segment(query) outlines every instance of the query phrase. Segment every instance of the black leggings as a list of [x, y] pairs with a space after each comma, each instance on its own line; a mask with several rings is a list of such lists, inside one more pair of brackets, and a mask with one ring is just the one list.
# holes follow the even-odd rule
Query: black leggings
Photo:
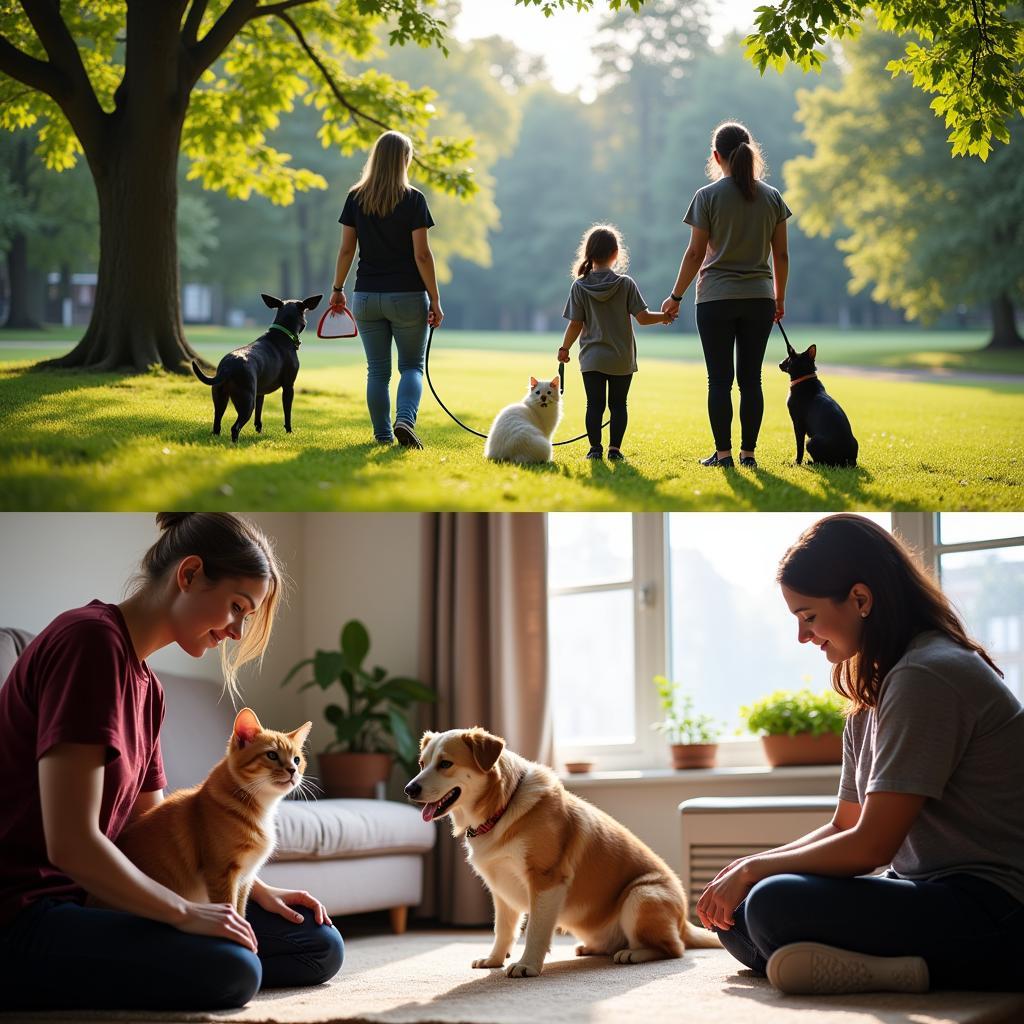
[[628, 421], [627, 398], [633, 374], [621, 375], [611, 375], [598, 371], [586, 371], [582, 373], [587, 399], [587, 405], [585, 421], [588, 439], [592, 446], [600, 446], [602, 426], [606, 405], [606, 384], [607, 386], [607, 405], [611, 413], [609, 448], [620, 448]]
[[761, 367], [774, 320], [775, 301], [768, 298], [720, 300], [696, 304], [696, 321], [708, 372], [708, 412], [717, 451], [731, 450], [732, 399], [731, 393], [734, 376], [733, 351], [735, 345], [736, 358], [735, 373], [740, 392], [741, 449], [751, 452], [755, 449], [763, 415], [764, 404], [761, 386]]

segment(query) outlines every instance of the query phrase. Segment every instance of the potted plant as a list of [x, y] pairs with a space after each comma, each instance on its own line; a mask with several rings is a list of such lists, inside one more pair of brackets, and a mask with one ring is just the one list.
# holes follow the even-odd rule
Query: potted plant
[[750, 731], [760, 735], [767, 760], [772, 767], [787, 765], [842, 763], [842, 734], [845, 720], [843, 699], [830, 688], [817, 695], [808, 689], [796, 691], [779, 690], [760, 700], [739, 709]]
[[362, 665], [371, 647], [368, 632], [359, 620], [350, 620], [342, 627], [339, 650], [317, 650], [314, 656], [301, 661], [290, 670], [281, 685], [288, 685], [302, 669], [310, 666], [313, 678], [302, 684], [300, 690], [316, 686], [325, 691], [339, 685], [345, 694], [344, 706], [333, 702], [325, 707], [324, 715], [335, 731], [335, 738], [319, 757], [321, 784], [328, 797], [374, 797], [378, 783], [389, 779], [394, 758], [411, 774], [415, 774], [418, 758], [418, 744], [409, 727], [404, 711], [415, 702], [436, 702], [436, 694], [418, 680], [404, 677], [389, 677], [385, 669], [378, 666], [369, 671]]
[[666, 735], [669, 742], [673, 768], [678, 769], [705, 768], [713, 767], [717, 756], [719, 724], [712, 716], [695, 713], [695, 698], [678, 683], [670, 680], [665, 675], [656, 675], [654, 680], [664, 718], [651, 726]]

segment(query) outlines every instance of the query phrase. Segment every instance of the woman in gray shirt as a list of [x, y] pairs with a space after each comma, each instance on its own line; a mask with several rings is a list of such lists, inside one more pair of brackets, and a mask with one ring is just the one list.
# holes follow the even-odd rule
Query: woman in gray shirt
[[717, 452], [702, 461], [702, 465], [729, 468], [733, 466], [731, 433], [733, 368], [740, 390], [741, 466], [756, 467], [755, 450], [763, 414], [761, 368], [772, 324], [783, 317], [788, 270], [787, 218], [792, 214], [778, 191], [760, 179], [765, 170], [760, 150], [744, 125], [726, 122], [715, 129], [707, 169], [713, 182], [697, 191], [683, 219], [692, 229], [691, 240], [681, 262], [675, 285], [661, 308], [675, 316], [689, 283], [696, 277], [696, 322], [709, 374], [708, 411]]
[[814, 643], [832, 666], [833, 687], [850, 701], [837, 809], [831, 823], [785, 846], [733, 862], [721, 871], [699, 899], [697, 912], [705, 926], [716, 928], [727, 951], [785, 992], [924, 991], [930, 988], [1022, 990], [1024, 944], [1024, 710], [984, 648], [969, 638], [948, 599], [897, 539], [865, 517], [845, 514], [818, 520], [783, 557], [778, 574], [785, 601], [798, 620], [798, 641]]

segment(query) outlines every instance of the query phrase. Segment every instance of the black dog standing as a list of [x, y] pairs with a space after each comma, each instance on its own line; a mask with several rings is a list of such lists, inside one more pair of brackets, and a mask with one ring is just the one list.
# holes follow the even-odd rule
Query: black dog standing
[[285, 431], [291, 432], [291, 413], [295, 380], [299, 369], [298, 350], [301, 343], [298, 336], [306, 326], [305, 312], [316, 308], [323, 296], [317, 295], [301, 300], [284, 301], [262, 292], [261, 297], [268, 307], [278, 310], [273, 323], [264, 334], [248, 345], [228, 353], [221, 359], [214, 377], [205, 376], [194, 360], [191, 365], [198, 379], [211, 387], [214, 409], [213, 434], [220, 435], [222, 418], [230, 399], [236, 409], [237, 417], [231, 429], [232, 442], [236, 442], [241, 429], [255, 411], [255, 430], [262, 432], [262, 412], [264, 396], [281, 388]]
[[796, 464], [802, 464], [805, 438], [807, 451], [815, 463], [844, 467], [856, 467], [859, 446], [846, 415], [838, 403], [828, 394], [817, 376], [815, 366], [816, 346], [812, 344], [804, 353], [797, 353], [785, 338], [788, 356], [778, 367], [791, 376], [790, 393], [787, 404], [794, 428], [796, 440]]

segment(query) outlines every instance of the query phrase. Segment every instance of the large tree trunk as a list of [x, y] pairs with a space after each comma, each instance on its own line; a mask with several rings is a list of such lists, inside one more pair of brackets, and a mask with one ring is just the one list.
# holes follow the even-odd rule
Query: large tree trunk
[[7, 257], [8, 278], [10, 291], [10, 306], [5, 327], [38, 331], [43, 326], [31, 313], [32, 304], [28, 295], [31, 277], [28, 268], [28, 242], [25, 235], [21, 231], [12, 237]]
[[176, 373], [188, 372], [192, 358], [203, 361], [184, 339], [180, 307], [180, 286], [176, 236], [177, 170], [181, 134], [188, 100], [179, 80], [177, 44], [181, 11], [176, 3], [129, 3], [127, 26], [125, 84], [114, 112], [105, 117], [100, 136], [85, 148], [96, 186], [99, 204], [100, 254], [95, 303], [86, 333], [69, 355], [40, 365], [58, 368], [144, 371], [155, 365]]
[[1014, 349], [1024, 346], [1024, 340], [1018, 332], [1016, 325], [1014, 306], [1008, 294], [1004, 293], [992, 300], [992, 335], [986, 349]]

